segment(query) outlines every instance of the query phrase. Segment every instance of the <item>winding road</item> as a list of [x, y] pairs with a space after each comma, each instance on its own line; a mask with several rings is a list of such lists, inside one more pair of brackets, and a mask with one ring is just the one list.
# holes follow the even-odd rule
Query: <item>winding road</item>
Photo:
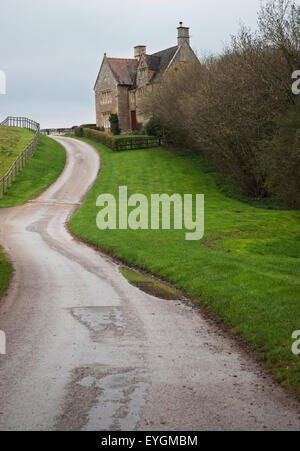
[[0, 241], [10, 255], [15, 268], [14, 276], [8, 291], [0, 303], [0, 327], [7, 335], [7, 356], [0, 356], [0, 430], [150, 430], [180, 431], [223, 430], [300, 430], [300, 408], [298, 403], [267, 375], [259, 364], [231, 338], [221, 331], [216, 324], [204, 318], [198, 310], [183, 302], [162, 300], [143, 293], [128, 283], [119, 272], [117, 264], [99, 252], [72, 238], [65, 224], [86, 195], [100, 169], [100, 159], [95, 150], [86, 143], [69, 138], [55, 138], [65, 147], [68, 157], [66, 167], [59, 179], [37, 199], [22, 206], [9, 209], [0, 209]]

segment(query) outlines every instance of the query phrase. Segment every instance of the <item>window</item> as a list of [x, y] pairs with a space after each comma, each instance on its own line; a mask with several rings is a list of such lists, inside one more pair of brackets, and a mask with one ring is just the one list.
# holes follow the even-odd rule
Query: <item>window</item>
[[112, 103], [112, 95], [111, 91], [104, 91], [106, 92], [102, 92], [100, 96], [100, 103], [103, 104], [108, 104]]
[[146, 77], [146, 70], [147, 69], [143, 68], [140, 70], [140, 77], [143, 81]]
[[131, 92], [130, 93], [130, 100], [131, 104], [135, 105], [136, 100], [135, 96], [135, 92], [133, 91]]
[[146, 92], [146, 88], [145, 87], [142, 87], [138, 88], [138, 94], [139, 96], [143, 96]]
[[110, 127], [110, 120], [109, 122], [110, 113], [104, 113], [103, 116], [103, 126], [105, 129], [109, 129]]

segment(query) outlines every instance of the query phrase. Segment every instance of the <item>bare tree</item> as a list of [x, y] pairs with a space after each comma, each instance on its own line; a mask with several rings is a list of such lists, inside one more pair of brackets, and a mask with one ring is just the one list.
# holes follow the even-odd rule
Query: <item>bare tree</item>
[[258, 18], [259, 29], [262, 39], [270, 46], [280, 49], [285, 57], [291, 72], [299, 68], [300, 61], [299, 57], [300, 47], [300, 7], [296, 5], [294, 1], [290, 0], [271, 0], [261, 7]]
[[[291, 71], [296, 67], [299, 55], [299, 9], [291, 0], [270, 0], [259, 12], [259, 33], [253, 33], [243, 25], [238, 35], [232, 37], [231, 42], [219, 56], [206, 58], [199, 64], [186, 64], [169, 73], [162, 83], [156, 85], [144, 100], [143, 109], [147, 112], [159, 118], [165, 131], [166, 140], [188, 147], [197, 149], [213, 160], [218, 167], [237, 181], [247, 195], [256, 196], [266, 196], [276, 184], [276, 176], [274, 168], [279, 172], [282, 166], [279, 158], [272, 159], [272, 165], [266, 164], [272, 152], [272, 146], [265, 145], [275, 136], [278, 127], [276, 122], [291, 106], [295, 107], [295, 98], [291, 90]], [[269, 171], [271, 166], [273, 171], [271, 184]], [[294, 159], [296, 153], [291, 152], [289, 158]], [[289, 168], [289, 175], [293, 173]]]

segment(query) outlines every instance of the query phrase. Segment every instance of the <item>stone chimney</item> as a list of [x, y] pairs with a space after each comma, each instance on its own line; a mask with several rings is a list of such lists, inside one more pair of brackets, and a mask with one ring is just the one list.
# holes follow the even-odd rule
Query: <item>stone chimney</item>
[[178, 33], [178, 47], [179, 47], [185, 42], [188, 44], [190, 44], [190, 40], [189, 29], [188, 27], [183, 27], [183, 23], [181, 21], [178, 28], [177, 27]]
[[138, 60], [139, 60], [142, 55], [146, 53], [146, 46], [140, 45], [139, 46], [135, 46], [134, 49], [134, 58]]

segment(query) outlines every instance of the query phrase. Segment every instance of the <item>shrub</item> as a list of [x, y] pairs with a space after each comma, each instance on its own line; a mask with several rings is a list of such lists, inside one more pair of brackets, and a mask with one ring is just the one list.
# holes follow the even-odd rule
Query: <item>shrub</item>
[[129, 136], [131, 137], [123, 136], [113, 136], [93, 129], [78, 127], [75, 131], [75, 136], [83, 136], [103, 144], [115, 151], [132, 150], [147, 148], [151, 148], [155, 147], [160, 146], [161, 142], [159, 138], [147, 136]]
[[148, 122], [145, 129], [147, 135], [152, 136], [162, 137], [163, 135], [163, 128], [161, 120], [158, 117], [154, 116], [148, 121]]
[[300, 95], [296, 101], [295, 105], [291, 106], [285, 114], [275, 121], [276, 132], [270, 141], [264, 143], [262, 147], [262, 161], [266, 175], [266, 188], [284, 202], [284, 204], [292, 208], [300, 208]]
[[74, 130], [75, 136], [79, 137], [83, 137], [83, 128], [82, 126], [78, 126], [77, 128], [76, 126]]
[[92, 129], [99, 131], [105, 132], [103, 131], [105, 131], [104, 127], [99, 127], [95, 125], [84, 125], [86, 124], [82, 125], [82, 127]]
[[111, 133], [114, 135], [120, 135], [121, 131], [121, 130], [119, 126], [119, 119], [117, 114], [111, 114], [109, 118], [110, 124]]
[[148, 135], [150, 134], [145, 132], [147, 131], [144, 129], [140, 130], [136, 130], [132, 131], [131, 135], [134, 136], [141, 136]]

